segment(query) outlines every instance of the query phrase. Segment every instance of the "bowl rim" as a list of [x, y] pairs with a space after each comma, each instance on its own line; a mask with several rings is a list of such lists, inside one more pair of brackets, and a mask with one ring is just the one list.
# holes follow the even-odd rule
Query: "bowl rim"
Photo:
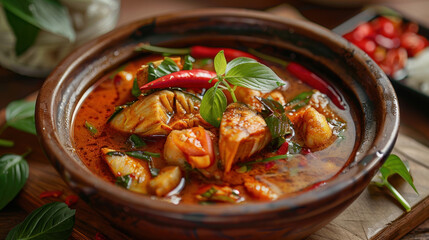
[[[354, 191], [354, 195], [358, 194], [367, 186], [356, 188], [349, 188], [358, 181], [370, 181], [364, 178], [369, 171], [373, 176], [393, 147], [399, 130], [399, 108], [396, 95], [391, 84], [378, 66], [365, 54], [359, 49], [349, 43], [343, 38], [316, 24], [295, 19], [277, 17], [267, 13], [250, 10], [222, 8], [211, 8], [207, 9], [192, 10], [138, 20], [120, 27], [83, 45], [72, 53], [59, 64], [46, 80], [39, 93], [36, 105], [36, 125], [39, 139], [48, 157], [64, 179], [74, 178], [97, 190], [97, 192], [113, 201], [122, 202], [122, 206], [128, 205], [150, 214], [159, 215], [169, 218], [196, 220], [201, 220], [197, 213], [202, 213], [212, 216], [203, 220], [215, 223], [224, 221], [233, 216], [253, 215], [264, 213], [263, 219], [279, 216], [274, 212], [285, 211], [306, 207], [321, 199], [326, 201], [343, 191], [347, 189]], [[386, 93], [392, 94], [393, 99], [389, 106], [385, 106], [386, 111], [390, 108], [396, 108], [396, 114], [387, 111], [383, 127], [380, 131], [380, 135], [388, 137], [375, 138], [372, 144], [379, 147], [371, 152], [371, 161], [352, 168], [348, 173], [354, 175], [344, 181], [335, 181], [339, 178], [329, 181], [322, 191], [309, 191], [289, 198], [284, 198], [270, 202], [254, 202], [238, 205], [223, 205], [203, 206], [196, 204], [181, 204], [177, 205], [138, 194], [112, 185], [94, 174], [82, 176], [84, 171], [80, 168], [84, 167], [69, 157], [67, 150], [62, 146], [56, 131], [54, 110], [55, 106], [55, 96], [61, 93], [61, 85], [77, 65], [113, 39], [118, 39], [122, 35], [131, 33], [130, 29], [136, 29], [140, 26], [147, 24], [156, 20], [157, 24], [166, 21], [173, 17], [188, 18], [196, 16], [209, 16], [213, 17], [228, 16], [249, 18], [273, 22], [311, 31], [324, 39], [344, 48], [353, 51], [358, 61], [367, 64], [368, 71], [375, 71], [373, 78], [379, 81]], [[75, 191], [81, 189], [81, 186], [71, 186]], [[70, 187], [69, 180], [65, 180]], [[313, 198], [317, 192], [317, 199]], [[94, 47], [95, 43], [99, 44]]]

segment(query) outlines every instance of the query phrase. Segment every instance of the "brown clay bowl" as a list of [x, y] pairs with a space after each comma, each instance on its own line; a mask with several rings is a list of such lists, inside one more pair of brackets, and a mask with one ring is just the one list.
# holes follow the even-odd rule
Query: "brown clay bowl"
[[[399, 120], [398, 104], [395, 93], [388, 79], [380, 69], [369, 57], [340, 37], [321, 27], [310, 23], [278, 17], [256, 11], [224, 9], [210, 9], [174, 14], [141, 20], [115, 30], [79, 48], [61, 63], [47, 79], [40, 92], [37, 103], [36, 121], [39, 138], [48, 157], [70, 187], [95, 209], [117, 226], [133, 236], [155, 239], [296, 239], [305, 237], [325, 225], [345, 209], [366, 187], [392, 149], [398, 132]], [[215, 205], [211, 206], [189, 205], [176, 205], [134, 193], [108, 183], [88, 170], [78, 157], [73, 148], [71, 125], [75, 111], [84, 94], [98, 78], [137, 55], [132, 49], [143, 40], [156, 45], [175, 46], [206, 45], [243, 48], [253, 47], [267, 53], [294, 59], [328, 77], [331, 83], [343, 93], [355, 118], [357, 135], [355, 149], [348, 167], [342, 173], [322, 187], [296, 196], [271, 202], [251, 203], [239, 205]]]

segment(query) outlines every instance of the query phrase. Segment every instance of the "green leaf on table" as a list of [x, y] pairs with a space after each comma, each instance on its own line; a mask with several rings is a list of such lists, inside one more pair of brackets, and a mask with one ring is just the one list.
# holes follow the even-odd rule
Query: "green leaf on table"
[[75, 210], [70, 209], [65, 203], [59, 202], [52, 202], [54, 203], [49, 203], [35, 210], [26, 217], [23, 222], [19, 224], [12, 229], [7, 236], [5, 240], [28, 239], [60, 240], [65, 240], [69, 238], [73, 229], [75, 218]]
[[222, 50], [218, 52], [214, 59], [214, 66], [215, 70], [218, 75], [222, 75], [225, 74], [226, 66], [227, 66], [227, 62], [224, 53], [224, 51]]
[[6, 125], [17, 129], [22, 131], [36, 135], [35, 118], [35, 101], [31, 101], [17, 100], [9, 103], [6, 109]]
[[222, 116], [227, 106], [227, 101], [226, 97], [221, 89], [217, 88], [217, 84], [211, 88], [207, 90], [201, 102], [200, 110], [200, 114], [202, 118], [215, 127], [219, 127], [221, 122]]
[[393, 196], [405, 209], [408, 213], [411, 209], [411, 207], [409, 204], [401, 194], [389, 183], [388, 179], [391, 175], [398, 174], [411, 185], [412, 188], [418, 193], [413, 183], [413, 180], [406, 166], [398, 156], [391, 154], [386, 160], [382, 166], [379, 171], [380, 173], [379, 175], [381, 182], [375, 181], [373, 183], [380, 187], [385, 187], [391, 192]]
[[188, 55], [186, 55], [184, 59], [183, 71], [184, 70], [192, 70], [193, 68], [193, 64], [195, 61], [195, 60], [192, 56]]
[[54, 0], [2, 0], [3, 7], [21, 19], [25, 21], [34, 26], [49, 32], [65, 37], [71, 41], [75, 41], [75, 32], [72, 25], [68, 11], [61, 3], [60, 1]]
[[230, 83], [236, 86], [240, 86], [252, 89], [263, 91], [271, 91], [285, 84], [284, 83], [283, 80], [278, 77], [270, 68], [260, 63], [256, 62], [247, 62], [235, 66], [230, 69], [225, 75], [225, 79]]
[[16, 56], [20, 56], [30, 48], [35, 42], [37, 37], [40, 30], [39, 28], [23, 20], [19, 17], [10, 11], [6, 7], [4, 10], [8, 22], [13, 32], [16, 39], [15, 46], [15, 52]]
[[390, 176], [394, 174], [398, 174], [405, 180], [406, 180], [415, 191], [417, 194], [418, 192], [414, 184], [413, 185], [413, 180], [406, 166], [402, 161], [397, 155], [391, 154], [387, 159], [380, 169], [380, 173], [381, 173], [384, 179], [386, 179]]
[[0, 210], [4, 208], [20, 191], [25, 184], [29, 174], [29, 167], [23, 156], [12, 154], [5, 154], [0, 157]]

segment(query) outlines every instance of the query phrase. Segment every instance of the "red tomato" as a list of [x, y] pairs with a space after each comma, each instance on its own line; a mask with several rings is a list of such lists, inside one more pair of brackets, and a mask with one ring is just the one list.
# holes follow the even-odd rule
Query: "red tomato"
[[397, 48], [399, 49], [392, 49], [387, 51], [386, 57], [383, 62], [380, 63], [380, 66], [387, 75], [393, 75], [395, 72], [404, 68], [406, 64], [407, 58], [407, 54], [406, 50], [402, 48]]
[[389, 49], [398, 48], [401, 44], [401, 42], [399, 38], [397, 37], [392, 38], [388, 38], [380, 34], [381, 35], [376, 35], [374, 39], [377, 44], [387, 49]]
[[363, 23], [359, 25], [350, 33], [344, 35], [344, 39], [345, 38], [350, 41], [359, 41], [365, 38], [369, 38], [370, 37], [374, 34], [374, 30], [369, 23]]
[[354, 44], [368, 54], [368, 55], [372, 56], [374, 53], [377, 46], [376, 45], [374, 41], [367, 39], [363, 39], [359, 41], [352, 41], [353, 45]]
[[372, 20], [372, 25], [375, 31], [380, 34], [388, 38], [392, 38], [396, 37], [400, 35], [400, 30], [399, 25], [400, 27], [401, 22], [400, 20], [396, 21], [393, 21], [393, 20], [386, 17], [380, 16], [382, 17], [379, 17], [373, 21]]
[[416, 23], [410, 22], [406, 24], [405, 23], [404, 30], [404, 34], [405, 32], [418, 33], [419, 27]]
[[422, 36], [419, 35], [415, 33], [409, 32], [405, 32], [401, 37], [401, 46], [406, 49], [409, 56], [412, 57], [419, 53], [423, 49], [428, 46], [428, 40]]

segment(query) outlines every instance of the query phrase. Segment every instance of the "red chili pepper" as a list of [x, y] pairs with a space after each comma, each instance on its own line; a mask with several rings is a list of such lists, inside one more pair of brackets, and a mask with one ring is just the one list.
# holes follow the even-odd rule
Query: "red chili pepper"
[[190, 54], [192, 57], [199, 58], [214, 58], [217, 54], [219, 52], [224, 49], [224, 54], [227, 61], [230, 61], [236, 58], [240, 57], [244, 57], [251, 58], [257, 60], [258, 60], [258, 58], [246, 52], [244, 52], [239, 50], [228, 48], [217, 48], [201, 46], [192, 46], [190, 49]]
[[39, 196], [39, 198], [43, 199], [44, 198], [52, 197], [56, 198], [60, 197], [63, 193], [62, 191], [45, 191], [47, 192], [42, 192]]
[[301, 152], [303, 155], [307, 155], [307, 154], [311, 153], [311, 150], [309, 148], [303, 147], [305, 148], [302, 148]]
[[272, 162], [268, 162], [263, 166], [265, 166], [265, 170], [269, 170], [270, 169], [275, 165], [275, 161], [270, 161]]
[[318, 76], [307, 69], [303, 66], [299, 64], [294, 62], [290, 62], [286, 67], [289, 72], [305, 83], [325, 94], [329, 97], [336, 106], [341, 109], [344, 110], [343, 102], [341, 96], [336, 92], [334, 88], [333, 88], [322, 79]]
[[78, 201], [79, 197], [75, 195], [70, 195], [68, 196], [67, 196], [64, 202], [69, 206], [69, 207], [73, 205]]
[[[142, 90], [173, 87], [194, 88], [209, 88], [213, 86], [217, 81], [217, 79], [213, 79], [217, 76], [215, 72], [199, 69], [194, 69], [192, 70], [184, 70], [172, 73], [164, 76], [146, 84], [140, 87], [141, 91]], [[209, 82], [212, 78], [213, 80]]]
[[150, 44], [140, 44], [136, 49], [137, 51], [144, 50], [152, 52], [161, 53], [166, 53], [176, 55], [183, 55], [188, 54], [195, 58], [209, 58], [213, 59], [219, 51], [224, 50], [225, 58], [229, 61], [238, 57], [246, 57], [258, 60], [258, 58], [251, 54], [238, 50], [230, 48], [209, 47], [201, 46], [193, 46], [189, 48], [167, 48], [149, 45]]
[[107, 240], [108, 238], [104, 235], [98, 232], [97, 232], [95, 236], [95, 240]]
[[285, 155], [288, 151], [288, 144], [289, 146], [288, 142], [284, 142], [277, 151], [276, 153], [280, 155]]

